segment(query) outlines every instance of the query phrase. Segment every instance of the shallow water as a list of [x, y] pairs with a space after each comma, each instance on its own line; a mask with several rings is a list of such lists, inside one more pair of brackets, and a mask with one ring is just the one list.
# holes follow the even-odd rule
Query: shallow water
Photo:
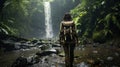
[[[98, 67], [102, 66], [103, 67], [118, 67], [120, 66], [119, 61], [120, 63], [120, 48], [112, 47], [109, 46], [105, 47], [103, 46], [105, 45], [96, 46], [98, 47], [94, 47], [91, 45], [89, 45], [85, 47], [77, 47], [75, 50], [74, 66], [75, 67], [96, 67], [92, 65], [97, 65]], [[24, 49], [13, 51], [7, 52], [0, 54], [0, 67], [10, 67], [11, 65], [15, 60], [17, 58], [20, 56], [22, 56], [27, 57], [27, 58], [35, 55], [36, 53], [36, 52], [40, 51], [40, 49], [35, 47], [34, 48], [28, 49]], [[64, 56], [62, 57], [56, 54], [53, 54], [45, 56], [39, 58], [40, 62], [30, 66], [28, 67], [65, 67]], [[59, 47], [56, 49], [62, 50], [62, 49], [63, 48]], [[64, 55], [63, 52], [63, 51], [59, 54]], [[56, 48], [53, 48], [51, 49], [55, 49]]]
[[39, 51], [40, 50], [36, 48], [33, 48], [29, 49], [24, 49], [12, 51], [8, 52], [3, 52], [5, 53], [0, 54], [0, 67], [10, 67], [12, 63], [17, 59], [15, 58], [21, 57], [19, 56], [27, 57], [35, 55], [35, 53]]

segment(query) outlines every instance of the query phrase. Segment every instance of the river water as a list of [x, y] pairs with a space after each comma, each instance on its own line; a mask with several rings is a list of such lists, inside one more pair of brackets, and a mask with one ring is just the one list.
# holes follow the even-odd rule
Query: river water
[[[75, 67], [96, 67], [92, 65], [96, 65], [95, 64], [99, 67], [99, 66], [104, 67], [118, 67], [120, 66], [119, 61], [120, 63], [120, 49], [115, 47], [107, 46], [105, 48], [105, 45], [97, 46], [93, 47], [90, 45], [89, 47], [89, 45], [85, 47], [83, 46], [77, 47], [75, 50], [75, 56], [74, 61]], [[41, 51], [39, 48], [34, 47], [30, 49], [24, 49], [12, 51], [7, 52], [3, 53], [0, 53], [0, 67], [10, 67], [11, 65], [16, 59], [17, 58], [20, 56], [22, 56], [26, 57], [26, 58], [31, 56], [35, 56], [36, 52]], [[66, 66], [63, 64], [65, 64], [64, 60], [64, 56], [62, 57], [56, 54], [52, 54], [50, 55], [44, 56], [40, 58], [40, 62], [30, 66], [31, 67], [62, 67]], [[57, 48], [61, 50], [61, 47]], [[51, 48], [54, 49], [56, 48]], [[99, 61], [99, 65], [98, 63]]]
[[16, 59], [17, 58], [21, 56], [25, 57], [34, 56], [37, 51], [38, 53], [39, 49], [35, 48], [30, 48], [32, 49], [24, 49], [12, 51], [2, 53], [1, 55], [0, 53], [0, 67], [10, 67], [11, 65]]

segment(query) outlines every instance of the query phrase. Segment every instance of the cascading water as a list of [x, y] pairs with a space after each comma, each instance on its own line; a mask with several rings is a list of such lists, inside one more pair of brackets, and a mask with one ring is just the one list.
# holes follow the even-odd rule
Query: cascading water
[[52, 24], [51, 13], [51, 9], [50, 2], [44, 2], [44, 6], [45, 16], [45, 27], [46, 25], [45, 29], [46, 33], [46, 38], [52, 38], [53, 36]]

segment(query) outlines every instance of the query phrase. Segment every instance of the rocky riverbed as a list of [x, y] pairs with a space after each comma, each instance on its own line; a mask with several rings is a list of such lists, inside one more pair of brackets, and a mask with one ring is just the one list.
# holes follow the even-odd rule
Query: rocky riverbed
[[[2, 43], [9, 45], [12, 45], [12, 47], [10, 47], [15, 49], [8, 49], [11, 51], [7, 51], [9, 50], [3, 46], [2, 45], [2, 49], [0, 51], [0, 67], [63, 67], [65, 66], [64, 57], [64, 53], [63, 48], [59, 45], [61, 44], [52, 43], [52, 41], [50, 40], [43, 40], [45, 41], [39, 40], [25, 40], [21, 41], [7, 40], [2, 40]], [[92, 44], [87, 44], [83, 45], [79, 44], [79, 46], [77, 46], [74, 52], [75, 53], [74, 60], [74, 67], [120, 67], [120, 48], [115, 46], [107, 45], [109, 44], [103, 44], [96, 43]]]

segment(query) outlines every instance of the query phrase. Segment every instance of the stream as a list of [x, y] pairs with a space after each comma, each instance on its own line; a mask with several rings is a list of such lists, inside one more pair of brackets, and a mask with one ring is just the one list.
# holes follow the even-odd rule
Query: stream
[[11, 41], [6, 41], [3, 43], [9, 44], [7, 43], [11, 44], [11, 43], [15, 45], [15, 47], [17, 50], [8, 51], [2, 52], [0, 52], [0, 67], [16, 67], [14, 63], [16, 63], [16, 60], [20, 57], [22, 57], [27, 59], [27, 67], [56, 67], [56, 65], [60, 67], [64, 67], [64, 58], [59, 56], [57, 52], [58, 49], [60, 51], [61, 48], [59, 44], [48, 44], [50, 43], [41, 44], [39, 40], [36, 40], [32, 42], [27, 41], [25, 42], [20, 43], [22, 42], [14, 42], [10, 40]]
[[[22, 47], [16, 50], [3, 52], [0, 52], [0, 67], [13, 67], [11, 66], [15, 63], [17, 58], [22, 57], [26, 58], [27, 59], [27, 63], [30, 63], [26, 65], [28, 66], [26, 67], [65, 67], [64, 56], [63, 48], [59, 45], [61, 44], [51, 44], [53, 43], [49, 44], [48, 43], [44, 44], [39, 44], [41, 43], [36, 41], [32, 46], [30, 41], [28, 44], [28, 42], [22, 43]], [[74, 60], [74, 67], [97, 67], [95, 66], [102, 67], [119, 67], [120, 65], [120, 48], [118, 48], [113, 46], [109, 46], [105, 44], [87, 44], [85, 45], [81, 45], [77, 46], [74, 52], [75, 53]], [[15, 67], [17, 66], [12, 66], [14, 67]]]
[[21, 56], [26, 57], [34, 56], [37, 51], [38, 53], [39, 49], [35, 48], [30, 48], [32, 49], [26, 49], [16, 50], [8, 52], [7, 52], [0, 54], [0, 67], [10, 67], [13, 62], [19, 57]]

